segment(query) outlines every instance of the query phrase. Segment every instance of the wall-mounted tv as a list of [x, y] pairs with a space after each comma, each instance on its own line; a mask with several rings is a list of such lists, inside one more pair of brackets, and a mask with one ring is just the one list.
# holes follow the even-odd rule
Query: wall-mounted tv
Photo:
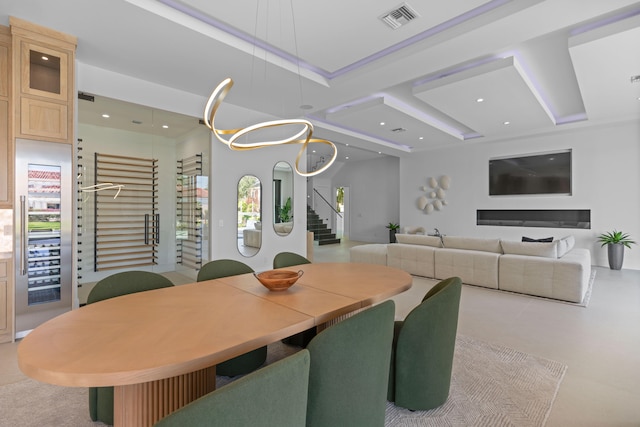
[[571, 177], [572, 173], [572, 151], [568, 150], [502, 158], [494, 158], [489, 160], [489, 196], [516, 195], [532, 195], [555, 194], [570, 195], [572, 191]]

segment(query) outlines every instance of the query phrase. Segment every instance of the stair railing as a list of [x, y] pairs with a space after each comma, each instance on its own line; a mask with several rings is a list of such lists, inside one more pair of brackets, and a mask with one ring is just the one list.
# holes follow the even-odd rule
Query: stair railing
[[[341, 218], [342, 218], [342, 214], [337, 210], [336, 210], [330, 202], [325, 199], [317, 189], [313, 188], [314, 193], [318, 196], [319, 196], [322, 201]], [[315, 203], [314, 206], [315, 208]]]
[[[324, 211], [329, 213], [330, 219], [326, 217], [327, 224], [332, 235], [339, 238], [343, 234], [339, 231], [342, 227], [338, 225], [339, 221], [341, 223], [344, 216], [324, 197], [322, 195], [316, 188], [313, 188], [314, 195], [313, 202], [313, 209], [316, 210], [319, 204], [323, 208], [328, 205], [330, 211]], [[329, 212], [333, 210], [333, 214]]]

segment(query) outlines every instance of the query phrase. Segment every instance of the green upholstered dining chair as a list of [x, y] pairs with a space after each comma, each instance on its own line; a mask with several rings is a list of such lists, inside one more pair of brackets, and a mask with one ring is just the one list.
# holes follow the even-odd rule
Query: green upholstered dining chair
[[305, 427], [310, 359], [308, 350], [302, 350], [294, 354], [255, 371], [224, 386], [194, 401], [159, 421], [155, 427], [192, 427], [209, 426], [232, 427], [274, 426], [283, 427]]
[[429, 410], [442, 405], [448, 398], [450, 387], [461, 292], [461, 279], [456, 276], [441, 281], [428, 291], [421, 303], [406, 316], [405, 321], [395, 321], [393, 346], [387, 399], [398, 406], [413, 410]]
[[199, 271], [197, 277], [197, 282], [216, 279], [231, 276], [255, 272], [252, 268], [242, 262], [230, 259], [222, 259], [210, 261], [204, 264]]
[[304, 264], [310, 264], [311, 262], [305, 257], [292, 252], [282, 252], [277, 254], [274, 258], [273, 263], [273, 268], [280, 268]]
[[[273, 264], [273, 268], [282, 268], [291, 266], [312, 263], [307, 258], [292, 252], [281, 252], [274, 257]], [[316, 328], [314, 327], [281, 340], [283, 343], [297, 346], [305, 348], [313, 337], [316, 335]]]
[[391, 299], [360, 312], [320, 332], [307, 346], [311, 356], [307, 418], [307, 427], [332, 427], [336, 426], [365, 427], [385, 426], [386, 397], [393, 332], [395, 305]]
[[[246, 374], [258, 368], [266, 361], [267, 351], [267, 347], [265, 346], [220, 363], [216, 367], [216, 374], [230, 377], [240, 375]], [[198, 282], [254, 272], [252, 268], [242, 262], [230, 259], [212, 260], [203, 265], [198, 273], [197, 278]]]
[[[173, 283], [167, 278], [159, 274], [151, 272], [134, 270], [114, 274], [99, 281], [96, 284], [91, 290], [87, 298], [87, 305], [100, 301], [124, 295], [173, 286]], [[89, 408], [92, 421], [100, 421], [106, 424], [113, 425], [113, 400], [114, 391], [113, 387], [91, 387], [89, 390]]]

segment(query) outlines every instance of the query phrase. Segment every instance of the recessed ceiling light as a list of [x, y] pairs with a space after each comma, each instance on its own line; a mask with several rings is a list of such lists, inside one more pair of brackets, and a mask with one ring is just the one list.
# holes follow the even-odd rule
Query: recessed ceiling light
[[477, 99], [476, 100], [477, 103], [481, 103], [485, 100], [483, 98], [479, 98]]
[[346, 142], [345, 146], [349, 146], [348, 142], [347, 144]]
[[378, 154], [382, 154], [383, 153], [379, 151]]
[[41, 59], [45, 61], [47, 61], [50, 59], [46, 56], [42, 56]]
[[349, 156], [347, 156], [344, 158], [348, 160], [349, 158]]
[[164, 129], [168, 129], [170, 127], [167, 125], [162, 125], [163, 130]]
[[383, 126], [385, 125], [385, 122], [380, 122], [380, 125]]
[[312, 153], [316, 153], [316, 150], [313, 150]]
[[419, 140], [423, 140], [425, 138], [421, 136], [420, 135]]
[[109, 118], [110, 116], [111, 115], [104, 113], [106, 114], [102, 114], [102, 117], [105, 118]]
[[511, 123], [508, 121], [503, 122], [504, 125], [508, 125]]

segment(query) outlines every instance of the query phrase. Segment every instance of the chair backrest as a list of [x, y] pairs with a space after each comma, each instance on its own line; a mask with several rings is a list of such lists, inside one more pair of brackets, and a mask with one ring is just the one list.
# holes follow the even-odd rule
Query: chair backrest
[[114, 274], [98, 281], [89, 294], [87, 300], [88, 304], [119, 296], [150, 290], [174, 286], [170, 280], [160, 274], [151, 272], [134, 270]]
[[230, 259], [220, 259], [211, 261], [202, 266], [198, 273], [197, 278], [197, 282], [208, 280], [237, 275], [255, 272], [252, 268], [242, 262]]
[[450, 289], [449, 292], [456, 293], [455, 289], [451, 290], [453, 288], [459, 288], [461, 291], [461, 279], [458, 277], [449, 277], [451, 278], [444, 279], [439, 282], [434, 286], [427, 292], [422, 300], [422, 303], [437, 294], [445, 290]]
[[156, 427], [211, 426], [236, 427], [263, 426], [294, 427], [304, 427], [306, 422], [307, 394], [309, 376], [310, 356], [308, 350], [302, 350], [292, 355], [249, 374], [202, 397], [157, 422]]
[[324, 426], [328, 427], [341, 425], [353, 427], [384, 426], [385, 418], [386, 398], [394, 323], [395, 306], [393, 301], [389, 300], [354, 315], [326, 329], [313, 338], [307, 347], [311, 355], [311, 366], [309, 380], [309, 393], [307, 415], [307, 426], [312, 427]]
[[[407, 315], [398, 334], [395, 355], [395, 400], [398, 405], [401, 401], [401, 406], [414, 409], [422, 409], [427, 402], [432, 401], [437, 404], [445, 401], [449, 391], [455, 345], [462, 283], [460, 277], [452, 277], [441, 281], [428, 292], [421, 303]], [[418, 384], [414, 387], [408, 386], [400, 386], [400, 384]]]
[[308, 259], [302, 256], [292, 252], [282, 252], [277, 254], [274, 258], [273, 263], [273, 268], [280, 268], [287, 267], [295, 265], [307, 264], [312, 263]]

